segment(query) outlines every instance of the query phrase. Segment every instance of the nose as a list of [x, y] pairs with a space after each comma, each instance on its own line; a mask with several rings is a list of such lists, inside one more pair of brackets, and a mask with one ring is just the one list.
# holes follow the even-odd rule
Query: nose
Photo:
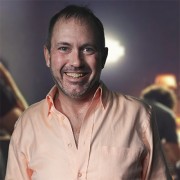
[[83, 60], [81, 54], [77, 49], [76, 51], [72, 51], [70, 59], [70, 64], [75, 67], [79, 67], [82, 66], [83, 62]]

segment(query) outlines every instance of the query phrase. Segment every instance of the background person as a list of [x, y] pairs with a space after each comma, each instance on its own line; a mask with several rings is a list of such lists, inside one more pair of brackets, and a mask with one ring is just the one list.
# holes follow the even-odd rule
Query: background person
[[17, 85], [14, 80], [11, 74], [5, 66], [3, 62], [4, 61], [0, 61], [0, 92], [1, 90], [0, 97], [0, 106], [1, 104], [0, 113], [0, 127], [10, 134], [12, 134], [14, 127], [14, 125], [16, 121], [23, 111], [28, 107], [28, 103], [27, 102], [23, 96]]
[[153, 106], [154, 110], [155, 110], [158, 128], [159, 133], [160, 137], [166, 157], [168, 161], [170, 170], [172, 174], [176, 174], [175, 173], [179, 174], [179, 170], [176, 167], [177, 162], [180, 160], [180, 151], [177, 134], [176, 128], [176, 116], [174, 112], [175, 112], [177, 99], [175, 94], [172, 90], [165, 86], [152, 84], [152, 85], [146, 87], [141, 93], [141, 98]]
[[28, 107], [27, 103], [22, 95], [13, 78], [8, 70], [5, 66], [3, 61], [0, 61], [0, 179], [4, 179], [8, 150], [9, 140], [14, 128], [14, 126], [17, 120], [24, 110]]
[[138, 100], [134, 98], [110, 91], [100, 79], [102, 69], [104, 68], [108, 50], [105, 46], [104, 31], [101, 21], [93, 14], [91, 10], [85, 7], [70, 5], [65, 8], [53, 16], [50, 22], [47, 42], [44, 48], [44, 53], [47, 67], [50, 69], [55, 85], [50, 91], [45, 99], [33, 105], [25, 111], [18, 121], [11, 139], [9, 151], [6, 180], [15, 179], [21, 180], [38, 179], [42, 180], [49, 179], [57, 180], [61, 179], [65, 180], [80, 179], [94, 180], [99, 179], [107, 180], [114, 179], [135, 179], [152, 180], [159, 179], [164, 180], [171, 179], [161, 148], [159, 139], [154, 121], [154, 117], [150, 107]]

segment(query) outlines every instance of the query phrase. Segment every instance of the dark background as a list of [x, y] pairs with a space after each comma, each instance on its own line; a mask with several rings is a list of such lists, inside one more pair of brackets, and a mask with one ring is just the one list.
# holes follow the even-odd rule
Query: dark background
[[31, 104], [44, 98], [47, 93], [53, 84], [51, 76], [47, 67], [46, 67], [43, 55], [43, 44], [45, 40], [50, 17], [59, 10], [69, 4], [77, 4], [88, 5], [103, 22], [106, 34], [110, 35], [121, 42], [125, 49], [125, 56], [117, 63], [113, 65], [107, 65], [103, 71], [102, 78], [109, 88], [115, 91], [118, 91], [138, 97], [141, 90], [148, 85], [153, 83], [157, 74], [166, 73], [172, 73], [176, 75], [178, 82], [180, 78], [180, 44], [180, 3], [176, 0], [143, 0], [135, 1], [131, 0], [115, 1], [59, 1], [25, 0], [21, 1], [5, 0], [7, 1], [0, 0], [0, 58], [6, 61], [13, 76], [26, 99]]

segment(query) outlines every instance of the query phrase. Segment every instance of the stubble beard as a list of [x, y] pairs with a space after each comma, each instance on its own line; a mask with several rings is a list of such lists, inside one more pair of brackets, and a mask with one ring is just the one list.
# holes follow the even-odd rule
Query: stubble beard
[[80, 92], [76, 92], [75, 90], [71, 92], [67, 91], [69, 90], [63, 86], [61, 82], [57, 80], [58, 78], [57, 79], [53, 72], [52, 68], [50, 67], [51, 74], [54, 81], [56, 85], [59, 90], [60, 91], [67, 96], [73, 99], [83, 99], [92, 94], [92, 97], [94, 93], [99, 84], [99, 81], [98, 80], [94, 80], [91, 82], [89, 82], [84, 85], [81, 86], [83, 86], [83, 90]]

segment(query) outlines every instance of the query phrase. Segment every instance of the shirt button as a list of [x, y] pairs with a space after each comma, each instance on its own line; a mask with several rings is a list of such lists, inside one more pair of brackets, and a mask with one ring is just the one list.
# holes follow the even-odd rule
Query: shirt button
[[72, 146], [71, 142], [70, 144], [69, 142], [68, 147], [71, 148]]
[[78, 172], [78, 177], [81, 177], [82, 175], [82, 173]]

